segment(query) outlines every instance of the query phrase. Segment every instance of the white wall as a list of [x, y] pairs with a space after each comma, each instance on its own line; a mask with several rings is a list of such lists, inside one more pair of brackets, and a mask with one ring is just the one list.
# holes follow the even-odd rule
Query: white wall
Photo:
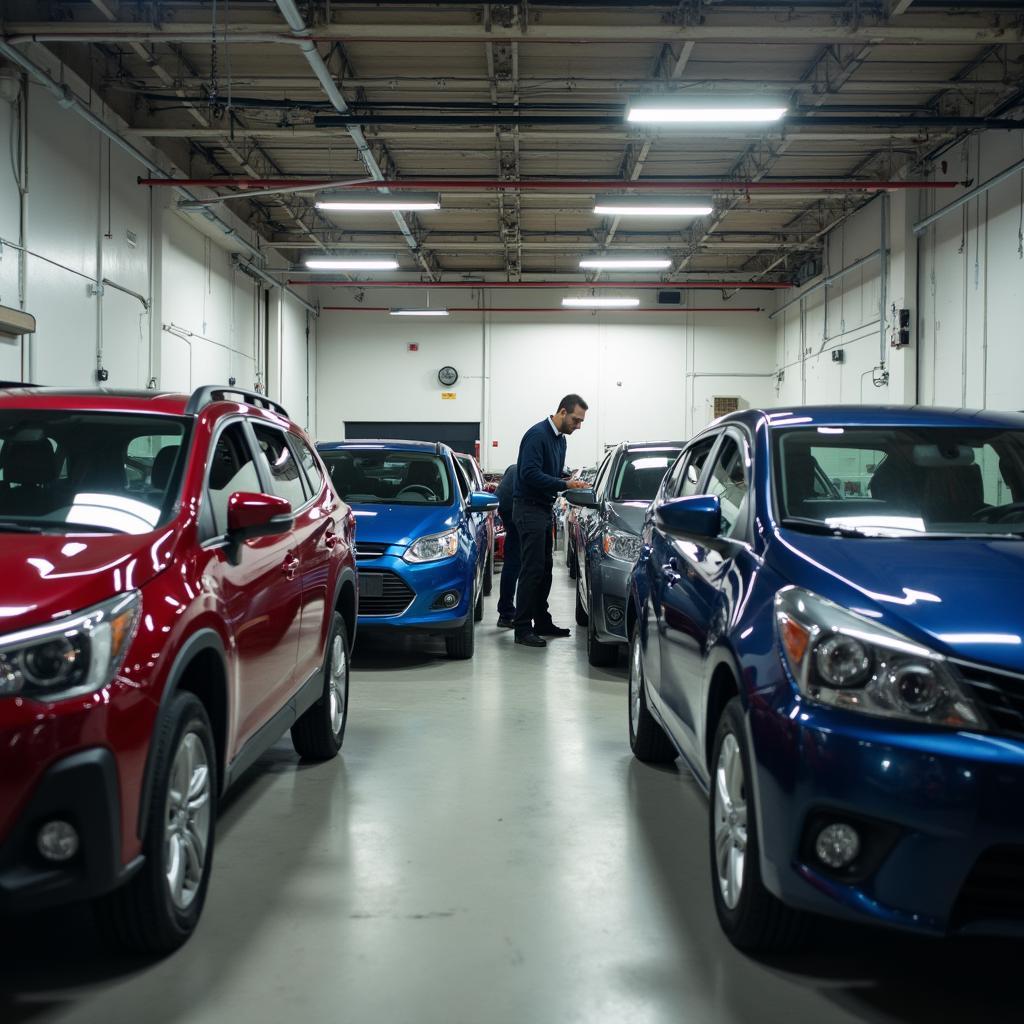
[[[1024, 369], [1024, 347], [1020, 342], [1024, 302], [1024, 261], [1017, 250], [1021, 209], [1021, 175], [1016, 175], [942, 219], [918, 237], [911, 226], [962, 195], [964, 188], [893, 195], [887, 199], [890, 251], [884, 330], [880, 335], [879, 312], [882, 262], [874, 260], [827, 289], [820, 289], [776, 316], [776, 368], [785, 374], [776, 388], [780, 404], [915, 402], [958, 407], [1023, 408], [1019, 385]], [[992, 133], [974, 138], [942, 156], [948, 169], [938, 177], [982, 182], [1024, 157], [1024, 133]], [[835, 272], [882, 246], [882, 198], [877, 198], [828, 236], [825, 274]], [[911, 346], [895, 351], [887, 344], [895, 326], [892, 305], [911, 309]], [[843, 363], [832, 361], [832, 350], [843, 349]], [[887, 385], [876, 387], [885, 370], [892, 377]], [[792, 298], [792, 293], [779, 293], [778, 306]]]
[[[54, 385], [95, 386], [100, 365], [108, 371], [107, 387], [145, 388], [152, 379], [155, 387], [187, 392], [204, 383], [226, 383], [233, 376], [240, 387], [266, 386], [271, 397], [281, 399], [297, 421], [307, 425], [308, 389], [305, 309], [293, 298], [274, 288], [266, 315], [263, 286], [232, 266], [232, 241], [205, 221], [192, 222], [174, 210], [171, 190], [140, 188], [135, 178], [151, 174], [141, 162], [106, 139], [72, 111], [64, 110], [43, 86], [27, 85], [27, 125], [23, 83], [20, 102], [0, 101], [0, 147], [11, 149], [0, 158], [0, 304], [25, 309], [37, 318], [37, 331], [23, 340], [0, 339], [0, 378]], [[37, 46], [30, 55], [59, 78], [60, 65]], [[81, 99], [90, 91], [66, 68], [62, 77]], [[114, 127], [125, 127], [93, 95], [93, 109]], [[23, 202], [14, 167], [22, 165]], [[19, 159], [19, 133], [25, 138], [25, 160]], [[233, 222], [242, 236], [255, 237], [238, 221]], [[272, 376], [266, 368], [271, 358], [279, 371]]]
[[[764, 404], [771, 398], [774, 330], [764, 313], [696, 313], [690, 314], [562, 313], [554, 309], [549, 313], [457, 313], [445, 318], [398, 318], [381, 311], [322, 313], [317, 331], [317, 437], [324, 440], [343, 437], [345, 421], [479, 421], [484, 469], [500, 469], [515, 459], [523, 430], [550, 413], [565, 393], [579, 392], [591, 405], [584, 428], [569, 439], [569, 465], [593, 464], [606, 444], [631, 439], [685, 438], [711, 420], [711, 395], [739, 395], [746, 406]], [[551, 294], [522, 290], [501, 304], [534, 307], [552, 304]], [[437, 371], [449, 364], [461, 375], [451, 390], [438, 384]], [[369, 308], [394, 304], [393, 297], [376, 295], [370, 290], [363, 301]], [[339, 303], [339, 291], [323, 290], [323, 304]], [[459, 304], [476, 304], [476, 293], [461, 293]], [[455, 400], [442, 399], [445, 392], [455, 392]], [[733, 306], [746, 304], [742, 297], [731, 301]]]

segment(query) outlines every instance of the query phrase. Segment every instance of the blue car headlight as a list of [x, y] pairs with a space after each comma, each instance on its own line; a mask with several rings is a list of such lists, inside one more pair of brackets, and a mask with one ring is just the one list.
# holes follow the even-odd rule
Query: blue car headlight
[[602, 541], [604, 553], [608, 556], [632, 563], [636, 562], [639, 556], [642, 542], [639, 536], [607, 527], [602, 534]]
[[878, 716], [956, 728], [987, 730], [988, 726], [976, 704], [965, 695], [945, 657], [881, 625], [800, 588], [786, 587], [779, 591], [775, 600], [775, 619], [782, 656], [803, 696], [818, 703]]
[[458, 529], [453, 529], [443, 533], [427, 536], [419, 539], [412, 544], [403, 555], [404, 560], [411, 563], [423, 563], [443, 560], [454, 556], [458, 551]]

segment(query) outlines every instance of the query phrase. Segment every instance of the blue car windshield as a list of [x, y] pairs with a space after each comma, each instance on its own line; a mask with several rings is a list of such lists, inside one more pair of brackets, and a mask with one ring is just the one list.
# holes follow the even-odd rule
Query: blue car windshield
[[338, 494], [349, 503], [375, 503], [421, 505], [448, 505], [453, 501], [450, 476], [446, 463], [441, 457], [431, 453], [380, 449], [344, 449], [320, 451]]
[[620, 462], [613, 483], [610, 499], [617, 502], [636, 501], [649, 502], [653, 500], [666, 472], [676, 459], [680, 449], [639, 449], [627, 452]]
[[1003, 428], [897, 427], [804, 427], [774, 431], [775, 491], [778, 515], [783, 524], [798, 529], [823, 528], [846, 536], [962, 536], [1021, 535], [1024, 530], [1024, 431]]

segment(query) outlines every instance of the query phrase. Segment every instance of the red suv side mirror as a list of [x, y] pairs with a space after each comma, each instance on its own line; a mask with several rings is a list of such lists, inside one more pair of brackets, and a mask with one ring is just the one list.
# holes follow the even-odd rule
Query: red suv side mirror
[[228, 501], [227, 516], [228, 536], [232, 542], [239, 543], [255, 537], [266, 536], [284, 533], [291, 527], [293, 519], [291, 503], [287, 499], [263, 493], [238, 491], [232, 494]]

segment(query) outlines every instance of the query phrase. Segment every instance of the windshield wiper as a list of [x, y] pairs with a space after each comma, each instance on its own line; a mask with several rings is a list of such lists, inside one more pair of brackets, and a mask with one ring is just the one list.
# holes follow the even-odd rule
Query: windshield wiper
[[794, 516], [781, 519], [782, 526], [818, 534], [860, 539], [875, 536], [853, 528], [831, 524], [816, 519]]

